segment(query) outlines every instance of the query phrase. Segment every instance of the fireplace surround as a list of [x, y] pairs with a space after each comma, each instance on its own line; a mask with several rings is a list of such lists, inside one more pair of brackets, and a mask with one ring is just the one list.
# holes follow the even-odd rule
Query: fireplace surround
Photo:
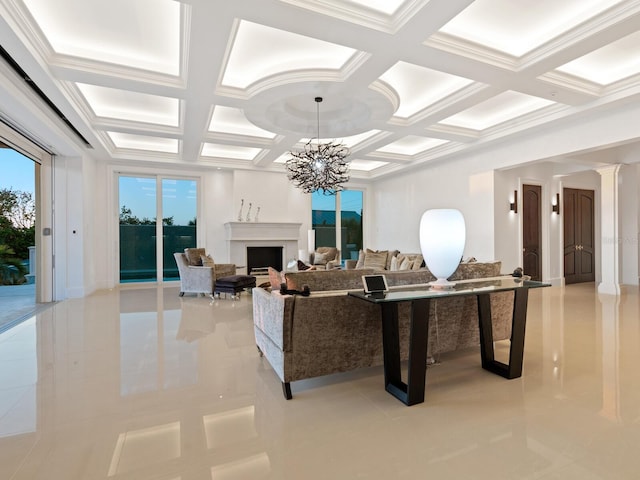
[[225, 226], [227, 237], [230, 262], [240, 266], [246, 266], [249, 274], [249, 268], [269, 266], [278, 267], [273, 265], [249, 265], [249, 259], [247, 253], [248, 248], [259, 247], [279, 247], [281, 251], [280, 260], [280, 270], [287, 264], [287, 259], [297, 259], [299, 234], [301, 223], [281, 222], [226, 222]]

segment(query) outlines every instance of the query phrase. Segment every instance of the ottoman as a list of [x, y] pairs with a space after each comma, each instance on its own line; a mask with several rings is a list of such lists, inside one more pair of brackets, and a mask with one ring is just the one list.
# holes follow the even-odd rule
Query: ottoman
[[232, 275], [218, 278], [215, 283], [214, 294], [219, 296], [220, 293], [231, 293], [234, 298], [238, 297], [243, 290], [247, 288], [254, 288], [256, 285], [256, 277], [249, 275]]

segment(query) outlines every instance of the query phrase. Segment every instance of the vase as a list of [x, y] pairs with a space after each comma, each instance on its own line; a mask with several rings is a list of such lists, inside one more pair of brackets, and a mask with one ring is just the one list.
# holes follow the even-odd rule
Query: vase
[[244, 199], [241, 199], [241, 204], [237, 219], [240, 223], [243, 220], [242, 213], [244, 203]]
[[455, 283], [447, 280], [455, 271], [460, 263], [464, 251], [466, 236], [466, 231], [464, 217], [460, 211], [453, 209], [434, 209], [425, 211], [421, 218], [419, 231], [420, 237], [420, 244], [425, 264], [437, 280], [429, 284], [434, 288], [451, 288]]

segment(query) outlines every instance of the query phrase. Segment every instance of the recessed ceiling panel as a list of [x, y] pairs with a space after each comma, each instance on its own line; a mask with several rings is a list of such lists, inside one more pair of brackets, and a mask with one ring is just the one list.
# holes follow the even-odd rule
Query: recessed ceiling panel
[[275, 138], [276, 134], [257, 127], [247, 119], [244, 113], [241, 109], [223, 106], [214, 106], [213, 114], [209, 126], [209, 131], [242, 135], [271, 139]]
[[581, 57], [558, 68], [558, 71], [573, 75], [601, 85], [607, 85], [623, 79], [640, 73], [640, 31], [639, 31]]
[[388, 144], [377, 150], [377, 152], [413, 156], [449, 142], [445, 140], [410, 135], [404, 138]]
[[472, 80], [404, 62], [397, 63], [379, 78], [392, 87], [400, 97], [400, 105], [394, 116], [403, 118], [407, 118], [472, 83]]
[[313, 69], [320, 70], [339, 70], [352, 58], [357, 51], [353, 49], [317, 39], [242, 20], [238, 26], [235, 38], [222, 80], [222, 85], [244, 89], [256, 82], [267, 77], [292, 71]]
[[165, 97], [80, 83], [77, 86], [96, 116], [130, 121], [172, 126], [179, 126], [179, 99]]
[[357, 159], [349, 162], [351, 170], [358, 171], [371, 171], [386, 165], [388, 165], [388, 162], [375, 161], [371, 160], [357, 160]]
[[371, 9], [387, 15], [393, 15], [407, 0], [346, 0], [344, 1], [335, 3], [341, 3], [345, 6], [352, 4]]
[[[400, 100], [390, 88], [382, 89], [367, 88], [355, 89], [345, 89], [341, 82], [333, 82], [305, 81], [268, 88], [253, 96], [246, 102], [245, 113], [247, 118], [258, 127], [284, 135], [295, 134], [301, 137], [312, 138], [318, 137], [318, 119], [320, 123], [320, 137], [338, 139], [360, 134], [372, 130], [376, 126], [388, 121]], [[315, 100], [316, 96], [324, 99], [319, 104]]]
[[466, 110], [445, 119], [439, 123], [443, 124], [476, 130], [480, 131], [501, 123], [532, 112], [556, 103], [548, 100], [512, 91], [507, 91]]
[[606, 9], [622, 1], [618, 0], [475, 0], [464, 10], [441, 28], [440, 32], [444, 33], [518, 57], [522, 56], [561, 34], [592, 18]]
[[178, 153], [179, 143], [177, 139], [157, 137], [153, 136], [139, 135], [117, 132], [107, 132], [107, 133], [116, 147], [120, 149], [130, 149], [169, 153]]
[[181, 18], [180, 13], [181, 3], [173, 0], [111, 0], [102, 2], [81, 0], [23, 0], [55, 52], [102, 62], [111, 63], [173, 75], [180, 75]]
[[[322, 138], [318, 141], [321, 143], [335, 142], [340, 143], [348, 147], [348, 148], [352, 148], [364, 141], [380, 133], [380, 130], [373, 130], [357, 135], [336, 139], [328, 138]], [[305, 138], [301, 139], [299, 143], [301, 144], [305, 144], [312, 140], [315, 144], [317, 141], [315, 137], [313, 139]]]
[[208, 143], [204, 143], [202, 149], [202, 156], [208, 157], [225, 158], [243, 160], [252, 160], [260, 153], [261, 149], [250, 147], [241, 147], [229, 145]]

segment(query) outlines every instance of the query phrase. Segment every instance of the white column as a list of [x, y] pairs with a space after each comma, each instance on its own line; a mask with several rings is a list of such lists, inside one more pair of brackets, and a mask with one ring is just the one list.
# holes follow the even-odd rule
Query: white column
[[621, 165], [613, 165], [596, 169], [601, 178], [601, 190], [600, 194], [601, 216], [601, 281], [598, 287], [598, 292], [602, 294], [620, 295], [619, 257], [619, 227], [618, 223], [619, 213], [618, 195], [619, 196], [618, 176]]

